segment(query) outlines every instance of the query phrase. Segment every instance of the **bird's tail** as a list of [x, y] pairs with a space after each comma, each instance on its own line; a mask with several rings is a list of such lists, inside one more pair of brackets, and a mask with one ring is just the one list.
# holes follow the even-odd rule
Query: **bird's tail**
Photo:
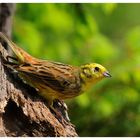
[[17, 60], [20, 64], [25, 63], [29, 63], [27, 62], [32, 63], [35, 61], [35, 58], [30, 55], [22, 49], [19, 47], [9, 39], [1, 32], [0, 33], [0, 38], [4, 40], [12, 50], [16, 56], [17, 58]]

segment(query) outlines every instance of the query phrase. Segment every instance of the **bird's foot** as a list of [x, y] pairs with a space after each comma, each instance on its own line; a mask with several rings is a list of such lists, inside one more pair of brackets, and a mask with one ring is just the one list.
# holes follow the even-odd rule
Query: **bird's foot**
[[55, 116], [59, 121], [60, 122], [63, 124], [65, 124], [65, 125], [69, 123], [70, 121], [69, 117], [68, 116], [67, 109], [68, 111], [67, 106], [64, 102], [59, 100], [55, 100], [53, 103], [53, 107], [52, 105], [50, 108], [53, 112], [55, 115]]

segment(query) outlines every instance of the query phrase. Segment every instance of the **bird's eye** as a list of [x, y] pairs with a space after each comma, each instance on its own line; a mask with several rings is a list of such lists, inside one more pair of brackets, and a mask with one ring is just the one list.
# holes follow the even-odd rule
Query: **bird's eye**
[[95, 71], [99, 72], [97, 71], [99, 71], [99, 67], [95, 67]]

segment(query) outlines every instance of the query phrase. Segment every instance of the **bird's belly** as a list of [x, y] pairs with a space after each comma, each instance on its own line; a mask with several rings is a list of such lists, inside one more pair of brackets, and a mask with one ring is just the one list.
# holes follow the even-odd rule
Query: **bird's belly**
[[46, 87], [43, 89], [44, 88], [39, 89], [39, 91], [41, 95], [42, 96], [46, 98], [47, 99], [51, 99], [49, 98], [54, 99], [58, 99], [63, 100], [72, 98], [77, 96], [81, 93], [79, 92], [71, 92], [67, 93], [66, 91], [66, 93], [62, 92], [58, 92], [48, 87]]

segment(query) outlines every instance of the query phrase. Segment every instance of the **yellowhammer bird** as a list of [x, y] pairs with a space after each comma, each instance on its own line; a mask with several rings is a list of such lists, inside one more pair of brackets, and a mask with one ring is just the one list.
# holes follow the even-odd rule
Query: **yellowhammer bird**
[[30, 55], [11, 41], [2, 33], [0, 33], [0, 37], [6, 41], [7, 43], [11, 48], [15, 54], [17, 58], [15, 59], [17, 63], [12, 63], [8, 61], [9, 62], [7, 66], [18, 71], [19, 75], [30, 85], [37, 89], [39, 92], [39, 94], [46, 98], [48, 101], [50, 106], [52, 106], [54, 98], [55, 99], [57, 99], [62, 100], [72, 98], [79, 95], [96, 83], [106, 77], [112, 77], [109, 73], [106, 69], [106, 68], [99, 64], [95, 63], [86, 64], [79, 67], [69, 65], [51, 61], [38, 59]]

